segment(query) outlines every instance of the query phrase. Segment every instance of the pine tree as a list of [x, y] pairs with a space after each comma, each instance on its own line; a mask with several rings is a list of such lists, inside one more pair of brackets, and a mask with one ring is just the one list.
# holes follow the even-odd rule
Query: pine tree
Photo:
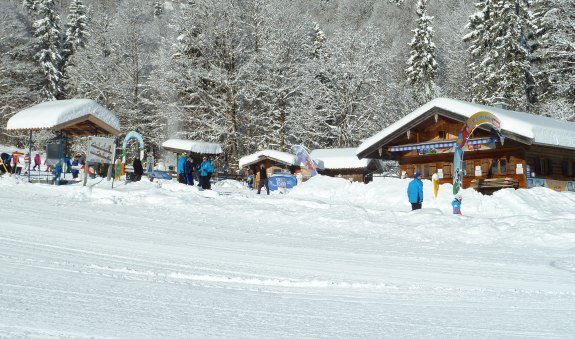
[[575, 120], [575, 2], [566, 0], [540, 0], [535, 3], [535, 13], [538, 29], [537, 34], [540, 44], [534, 54], [536, 72], [535, 76], [539, 84], [540, 100], [540, 111], [544, 114], [549, 114], [562, 119]]
[[325, 34], [320, 28], [319, 24], [315, 23], [314, 22], [314, 26], [312, 39], [313, 49], [312, 54], [313, 58], [320, 59], [321, 59], [326, 57], [325, 52], [325, 46], [324, 48], [326, 38]]
[[40, 0], [24, 0], [23, 3], [24, 8], [29, 12], [32, 13], [37, 11]]
[[[69, 76], [67, 70], [71, 60], [78, 48], [84, 48], [89, 34], [87, 26], [88, 24], [88, 20], [85, 6], [81, 0], [72, 0], [69, 7], [69, 11], [68, 20], [66, 24], [66, 32], [61, 54], [61, 61], [59, 65], [59, 68], [62, 74], [63, 82], [66, 82]], [[63, 90], [58, 98], [59, 99], [66, 97], [66, 92], [65, 83], [62, 84]]]
[[155, 1], [154, 6], [154, 17], [156, 17], [156, 18], [162, 15], [163, 11], [163, 6], [160, 1]]
[[56, 12], [53, 0], [40, 0], [37, 7], [39, 19], [34, 22], [35, 33], [34, 34], [37, 39], [38, 47], [38, 52], [36, 56], [45, 77], [43, 88], [44, 94], [48, 99], [52, 100], [57, 98], [61, 94], [62, 90], [61, 82], [62, 76], [60, 69], [61, 56], [60, 53], [60, 20], [59, 16]]
[[413, 90], [415, 99], [420, 105], [436, 97], [437, 91], [435, 81], [437, 75], [436, 48], [433, 39], [432, 17], [428, 16], [426, 5], [428, 0], [418, 0], [417, 7], [417, 13], [419, 17], [417, 21], [417, 28], [413, 30], [414, 36], [409, 45], [411, 49], [410, 53], [410, 57], [407, 63], [409, 67], [406, 70], [408, 80]]
[[526, 32], [533, 31], [532, 15], [524, 1], [520, 0], [483, 0], [475, 5], [480, 10], [470, 17], [467, 28], [471, 30], [463, 39], [470, 44], [468, 51], [471, 55], [470, 71], [472, 78], [472, 85], [473, 101], [492, 105], [503, 100], [513, 109], [526, 109], [528, 105], [527, 93], [528, 89], [528, 83], [527, 79], [531, 77], [528, 48], [526, 42]]

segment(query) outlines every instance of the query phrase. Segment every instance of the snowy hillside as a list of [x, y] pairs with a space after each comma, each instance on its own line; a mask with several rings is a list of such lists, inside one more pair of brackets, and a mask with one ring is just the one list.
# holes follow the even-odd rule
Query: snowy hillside
[[171, 182], [153, 183], [145, 181], [111, 188], [108, 181], [90, 180], [89, 187], [30, 184], [7, 176], [0, 177], [0, 204], [3, 217], [0, 226], [0, 338], [200, 337], [574, 337], [575, 328], [575, 194], [541, 189], [500, 191], [489, 197], [470, 190], [463, 191], [463, 216], [451, 215], [449, 185], [442, 186], [437, 201], [432, 198], [430, 182], [424, 182], [424, 209], [411, 213], [405, 192], [408, 180], [384, 179], [365, 185], [327, 177], [315, 177], [288, 194], [256, 195], [235, 181], [219, 182], [212, 191], [204, 191]]

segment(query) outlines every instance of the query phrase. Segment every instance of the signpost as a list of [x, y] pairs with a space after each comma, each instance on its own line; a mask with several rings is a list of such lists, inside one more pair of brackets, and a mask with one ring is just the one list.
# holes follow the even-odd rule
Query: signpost
[[115, 138], [89, 137], [85, 167], [84, 176], [83, 186], [85, 186], [87, 182], [87, 177], [89, 169], [89, 162], [100, 163], [105, 163], [109, 165], [114, 164], [115, 150]]

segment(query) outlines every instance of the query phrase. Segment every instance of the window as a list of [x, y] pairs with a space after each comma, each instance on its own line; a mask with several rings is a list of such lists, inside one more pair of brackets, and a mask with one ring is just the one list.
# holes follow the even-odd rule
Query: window
[[446, 136], [447, 134], [445, 130], [441, 130], [439, 131], [438, 132], [438, 139], [444, 140], [445, 138], [446, 140]]
[[553, 173], [552, 167], [552, 163], [551, 159], [547, 158], [545, 158], [540, 160], [541, 172], [542, 175], [552, 175]]
[[504, 159], [500, 159], [499, 162], [499, 170], [501, 174], [506, 174], [507, 172], [507, 161]]
[[536, 175], [542, 174], [541, 169], [541, 163], [539, 158], [537, 157], [531, 157], [527, 159], [527, 164], [530, 168], [530, 171]]
[[490, 173], [491, 175], [498, 174], [498, 160], [492, 160], [491, 163]]
[[425, 165], [423, 167], [423, 177], [425, 178], [429, 178], [430, 176], [429, 166]]
[[464, 176], [473, 176], [474, 174], [474, 162], [472, 161], [468, 161], [467, 160], [466, 165]]
[[575, 162], [570, 162], [566, 160], [565, 159], [562, 163], [562, 172], [564, 176], [573, 177], [575, 176]]

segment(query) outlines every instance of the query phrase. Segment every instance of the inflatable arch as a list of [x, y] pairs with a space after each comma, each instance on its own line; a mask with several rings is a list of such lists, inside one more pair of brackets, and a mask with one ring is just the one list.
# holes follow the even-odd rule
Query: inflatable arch
[[489, 112], [481, 111], [474, 114], [470, 117], [468, 119], [459, 133], [454, 148], [454, 157], [453, 166], [454, 170], [453, 181], [453, 195], [457, 194], [462, 185], [464, 172], [463, 167], [463, 162], [464, 148], [470, 136], [476, 128], [482, 125], [488, 125], [498, 133], [501, 143], [504, 144], [504, 137], [501, 132], [501, 122], [496, 116]]
[[143, 162], [144, 156], [144, 144], [142, 136], [138, 132], [134, 131], [130, 131], [126, 136], [123, 142], [123, 149], [122, 147], [123, 153], [122, 162], [124, 163], [126, 162], [127, 152], [127, 144], [130, 139], [135, 138], [139, 143], [140, 154], [140, 158]]

